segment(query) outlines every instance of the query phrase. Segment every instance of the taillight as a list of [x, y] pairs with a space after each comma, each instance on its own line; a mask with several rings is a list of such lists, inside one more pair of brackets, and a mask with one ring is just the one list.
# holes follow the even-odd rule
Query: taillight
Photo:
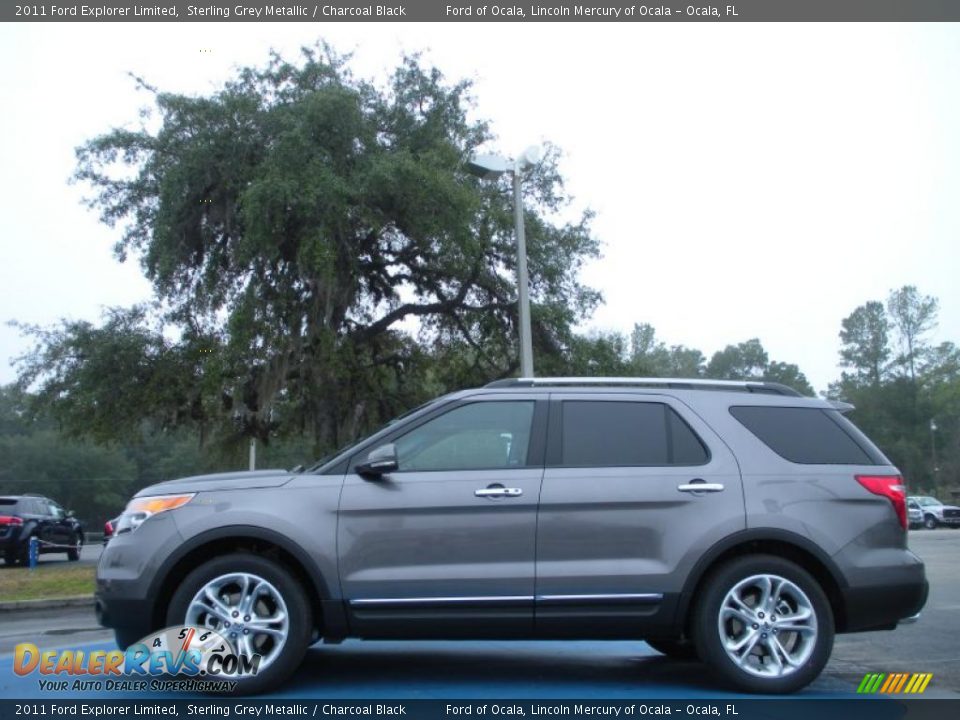
[[109, 520], [104, 523], [104, 536], [111, 536], [113, 533], [113, 524]]
[[895, 476], [881, 476], [857, 475], [856, 480], [871, 493], [888, 498], [893, 505], [896, 514], [903, 529], [907, 530], [906, 490], [899, 475]]
[[24, 524], [22, 518], [14, 516], [0, 516], [0, 525], [21, 526]]

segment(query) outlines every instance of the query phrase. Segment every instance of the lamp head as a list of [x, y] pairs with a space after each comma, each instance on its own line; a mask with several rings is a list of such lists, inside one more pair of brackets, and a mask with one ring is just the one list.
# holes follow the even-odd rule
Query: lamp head
[[533, 167], [540, 163], [544, 154], [542, 146], [538, 145], [533, 145], [524, 150], [517, 159], [517, 163], [520, 169], [523, 170]]
[[495, 155], [476, 155], [466, 165], [467, 171], [483, 179], [494, 179], [511, 169], [511, 164], [508, 159]]

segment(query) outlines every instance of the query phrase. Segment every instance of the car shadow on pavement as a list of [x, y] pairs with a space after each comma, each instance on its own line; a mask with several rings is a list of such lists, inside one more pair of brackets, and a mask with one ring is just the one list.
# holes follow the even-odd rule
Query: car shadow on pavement
[[[690, 698], [747, 697], [724, 689], [701, 663], [673, 660], [656, 653], [643, 642], [542, 641], [525, 642], [464, 641], [401, 642], [397, 641], [347, 641], [340, 645], [317, 645], [310, 649], [301, 668], [280, 693], [286, 697], [370, 697], [420, 699], [443, 698], [544, 698], [551, 697], [584, 698]], [[843, 697], [851, 695], [851, 689], [828, 678], [822, 678], [796, 696]]]

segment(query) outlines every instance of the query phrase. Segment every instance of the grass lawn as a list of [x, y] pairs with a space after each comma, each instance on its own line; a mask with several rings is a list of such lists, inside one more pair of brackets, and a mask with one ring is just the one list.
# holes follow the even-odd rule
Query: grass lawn
[[17, 567], [0, 567], [0, 602], [68, 597], [73, 596], [92, 595], [94, 591], [96, 566], [92, 565], [40, 565], [33, 570]]

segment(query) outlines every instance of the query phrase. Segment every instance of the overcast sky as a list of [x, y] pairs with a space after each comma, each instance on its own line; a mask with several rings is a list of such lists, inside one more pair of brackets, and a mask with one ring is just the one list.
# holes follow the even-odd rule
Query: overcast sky
[[[135, 91], [128, 70], [165, 90], [203, 94], [217, 87], [237, 65], [263, 64], [271, 47], [292, 57], [300, 46], [324, 38], [340, 51], [353, 51], [356, 75], [383, 79], [404, 51], [421, 51], [451, 79], [474, 78], [478, 116], [489, 120], [500, 141], [492, 150], [513, 154], [532, 142], [551, 140], [565, 152], [561, 167], [578, 207], [597, 211], [594, 231], [604, 244], [604, 258], [590, 265], [583, 278], [607, 298], [587, 328], [628, 331], [634, 322], [650, 322], [668, 344], [686, 344], [710, 354], [728, 344], [758, 336], [773, 359], [797, 363], [819, 391], [838, 376], [839, 322], [858, 305], [909, 283], [941, 301], [940, 326], [933, 340], [960, 341], [960, 139], [960, 26], [924, 24], [462, 24], [101, 24], [0, 25], [0, 98], [2, 253], [0, 260], [0, 317], [47, 325], [63, 317], [97, 320], [103, 307], [136, 303], [151, 295], [137, 263], [117, 264], [110, 252], [119, 232], [105, 227], [80, 203], [85, 189], [68, 185], [77, 145], [115, 125], [134, 125], [147, 96]], [[10, 361], [29, 347], [13, 328], [0, 325], [0, 384], [15, 379]]]

